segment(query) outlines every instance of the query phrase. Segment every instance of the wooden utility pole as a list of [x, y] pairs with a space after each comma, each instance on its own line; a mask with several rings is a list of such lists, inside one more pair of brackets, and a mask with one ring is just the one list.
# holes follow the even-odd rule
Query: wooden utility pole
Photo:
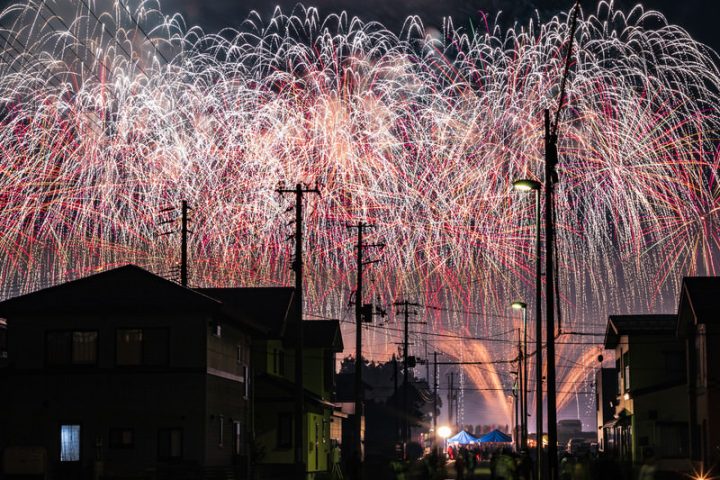
[[280, 187], [275, 191], [281, 194], [295, 194], [295, 257], [291, 267], [295, 273], [295, 282], [294, 303], [296, 314], [294, 333], [295, 361], [295, 382], [294, 445], [296, 474], [298, 479], [305, 480], [306, 476], [306, 466], [303, 453], [304, 425], [304, 395], [303, 372], [303, 332], [302, 327], [303, 307], [303, 198], [305, 193], [320, 194], [318, 188], [308, 188], [298, 183], [294, 189], [287, 189]]
[[184, 288], [188, 286], [188, 262], [187, 247], [188, 225], [188, 212], [189, 208], [186, 200], [183, 200], [181, 210], [182, 210], [181, 221], [181, 257], [180, 272], [181, 284]]
[[365, 261], [363, 255], [365, 248], [382, 248], [384, 244], [364, 245], [363, 240], [363, 233], [365, 229], [374, 228], [374, 226], [359, 221], [356, 225], [348, 225], [349, 229], [357, 229], [357, 282], [355, 294], [356, 336], [355, 375], [355, 406], [354, 425], [355, 429], [354, 446], [358, 469], [357, 478], [362, 478], [362, 464], [364, 460], [364, 453], [362, 437], [362, 422], [364, 406], [363, 400], [364, 394], [362, 379], [362, 367], [363, 363], [362, 350], [362, 331], [363, 317], [369, 317], [365, 319], [370, 323], [372, 314], [372, 305], [364, 305], [362, 300], [363, 290], [363, 276], [364, 266], [377, 262], [379, 260]]
[[[180, 253], [179, 278], [180, 284], [184, 287], [188, 287], [188, 234], [192, 232], [188, 229], [189, 219], [189, 211], [193, 209], [189, 207], [187, 200], [181, 200], [181, 211], [180, 246]], [[165, 225], [175, 223], [178, 219], [175, 217], [160, 222], [160, 225]], [[176, 207], [170, 207], [159, 210], [163, 214], [176, 211]], [[176, 229], [164, 232], [159, 235], [169, 235], [174, 233], [178, 233]], [[171, 268], [171, 273], [173, 276], [178, 273], [178, 267], [176, 266]]]
[[417, 315], [415, 311], [411, 312], [409, 307], [419, 307], [421, 304], [405, 301], [395, 303], [394, 305], [404, 307], [401, 311], [397, 312], [398, 314], [402, 313], [404, 316], [404, 330], [403, 353], [403, 407], [404, 413], [403, 417], [402, 438], [405, 447], [408, 443], [410, 426], [410, 415], [408, 403], [408, 383], [409, 366], [408, 362], [409, 338], [409, 324], [420, 324], [425, 322], [409, 322], [409, 316], [411, 313]]

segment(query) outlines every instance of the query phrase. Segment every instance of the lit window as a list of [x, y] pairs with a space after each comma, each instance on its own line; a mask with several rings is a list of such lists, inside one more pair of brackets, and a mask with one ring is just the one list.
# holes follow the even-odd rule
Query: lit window
[[60, 462], [76, 462], [80, 461], [80, 442], [81, 426], [77, 424], [66, 424], [60, 426]]

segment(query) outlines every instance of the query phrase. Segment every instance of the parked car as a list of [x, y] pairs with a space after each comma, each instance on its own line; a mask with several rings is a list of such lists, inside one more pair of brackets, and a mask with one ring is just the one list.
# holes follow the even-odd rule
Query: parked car
[[590, 443], [586, 439], [582, 438], [573, 438], [568, 441], [567, 445], [566, 452], [571, 455], [578, 455], [590, 452]]

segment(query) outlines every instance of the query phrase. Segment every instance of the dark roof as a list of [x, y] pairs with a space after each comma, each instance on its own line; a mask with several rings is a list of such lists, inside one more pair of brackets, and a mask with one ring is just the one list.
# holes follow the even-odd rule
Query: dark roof
[[312, 320], [303, 322], [303, 343], [306, 347], [313, 348], [331, 348], [333, 352], [342, 352], [344, 348], [339, 322], [338, 320]]
[[684, 335], [686, 327], [689, 323], [698, 324], [706, 323], [709, 321], [716, 321], [720, 316], [720, 277], [684, 277], [679, 298], [677, 331], [679, 335]]
[[250, 287], [248, 288], [197, 288], [196, 291], [213, 298], [217, 299], [223, 303], [223, 313], [234, 318], [238, 318], [250, 323], [250, 325], [273, 337], [281, 338], [285, 333], [287, 321], [293, 319], [295, 310], [293, 301], [294, 293], [294, 287]]
[[674, 335], [677, 321], [677, 315], [614, 315], [609, 317], [605, 336], [604, 345], [605, 349], [612, 349], [616, 347], [622, 335]]
[[165, 311], [211, 310], [220, 308], [220, 302], [205, 295], [179, 285], [134, 265], [127, 265], [64, 283], [0, 302], [0, 315], [9, 316], [16, 314], [31, 314], [47, 312], [64, 313], [107, 311], [146, 311], [150, 312]]

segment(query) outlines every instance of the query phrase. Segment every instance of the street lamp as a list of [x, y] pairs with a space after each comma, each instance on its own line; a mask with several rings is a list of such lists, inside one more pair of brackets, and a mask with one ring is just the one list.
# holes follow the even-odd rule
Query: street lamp
[[[521, 179], [513, 182], [513, 189], [517, 191], [526, 192], [534, 191], [535, 195], [535, 239], [536, 261], [536, 297], [535, 302], [536, 312], [535, 317], [536, 329], [536, 434], [538, 439], [542, 439], [543, 425], [543, 396], [542, 387], [543, 383], [542, 366], [542, 308], [541, 303], [542, 299], [541, 268], [541, 253], [540, 236], [541, 232], [540, 219], [540, 199], [541, 183], [535, 180], [527, 179]], [[542, 442], [538, 441], [536, 446], [537, 450], [537, 474], [536, 479], [543, 478], [541, 461], [542, 457]]]
[[522, 310], [523, 336], [523, 347], [518, 357], [522, 363], [522, 369], [519, 368], [520, 380], [520, 389], [521, 429], [521, 441], [520, 445], [522, 450], [527, 450], [527, 444], [528, 430], [527, 425], [528, 421], [527, 408], [527, 376], [528, 372], [527, 367], [527, 306], [525, 302], [515, 301], [511, 305], [514, 310]]
[[451, 434], [452, 432], [449, 426], [442, 426], [438, 428], [438, 435], [443, 439], [444, 445], [444, 452], [448, 451], [447, 450], [447, 439]]

